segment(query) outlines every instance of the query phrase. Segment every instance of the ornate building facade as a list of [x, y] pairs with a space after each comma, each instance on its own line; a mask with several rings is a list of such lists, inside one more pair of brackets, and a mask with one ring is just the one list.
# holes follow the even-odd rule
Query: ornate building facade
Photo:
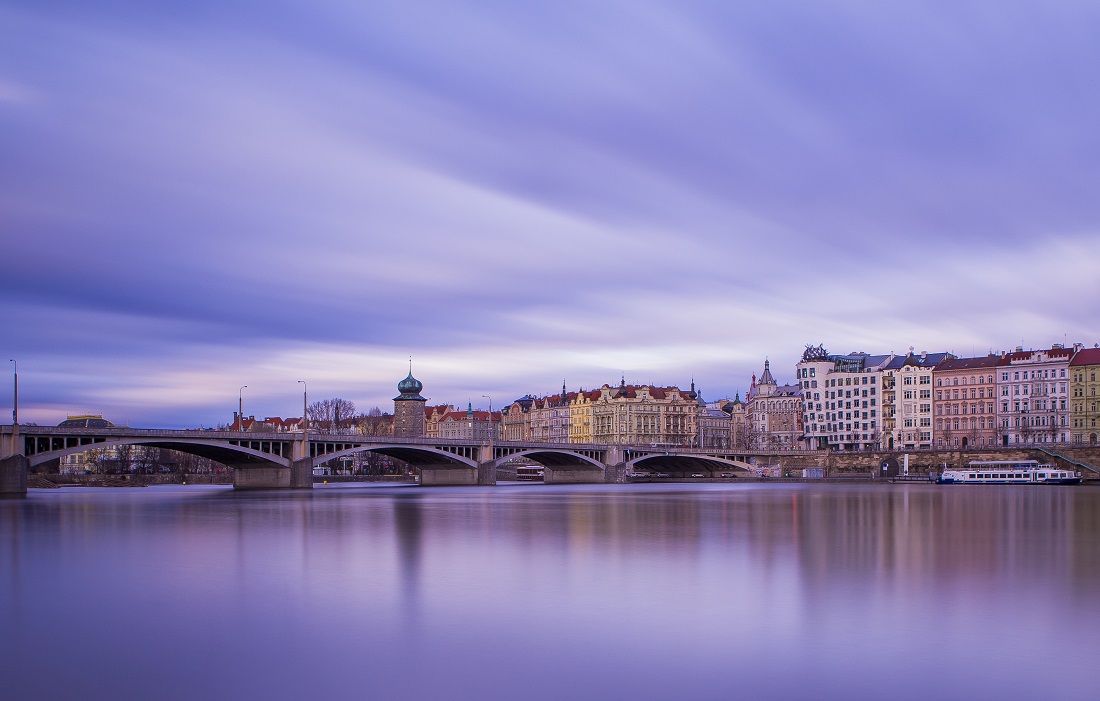
[[592, 441], [597, 443], [645, 445], [698, 446], [700, 441], [700, 418], [706, 408], [698, 401], [693, 382], [691, 390], [685, 392], [674, 386], [660, 387], [645, 385], [627, 385], [623, 379], [617, 388], [604, 384], [598, 391], [598, 397], [591, 402]]
[[770, 370], [770, 362], [766, 359], [763, 371], [759, 379], [753, 375], [745, 406], [748, 447], [758, 449], [793, 450], [803, 445], [803, 418], [802, 399], [803, 391], [800, 385], [778, 385]]
[[1055, 343], [1050, 349], [1024, 351], [1022, 347], [1004, 355], [1004, 364], [998, 368], [997, 381], [998, 395], [997, 406], [1002, 445], [1069, 442], [1071, 435], [1070, 415], [1069, 368], [1075, 352], [1081, 348], [1080, 344], [1069, 349]]
[[1001, 444], [1000, 432], [996, 415], [996, 392], [995, 379], [1000, 365], [1004, 362], [1003, 355], [993, 354], [983, 357], [946, 359], [933, 370], [934, 394], [934, 434], [936, 447], [966, 448], [987, 447]]
[[1100, 348], [1079, 349], [1070, 364], [1070, 389], [1072, 442], [1093, 445], [1097, 445], [1100, 440]]

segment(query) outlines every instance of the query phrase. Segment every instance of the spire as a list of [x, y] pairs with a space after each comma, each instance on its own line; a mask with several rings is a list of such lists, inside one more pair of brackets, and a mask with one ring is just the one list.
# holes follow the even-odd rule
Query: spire
[[566, 381], [563, 377], [562, 396], [563, 401], [564, 401], [567, 393], [566, 385]]
[[760, 378], [759, 384], [770, 384], [774, 385], [776, 383], [770, 371], [770, 361], [766, 359], [763, 373]]
[[472, 419], [474, 415], [473, 413], [472, 406], [472, 402], [468, 403], [467, 417], [468, 419]]

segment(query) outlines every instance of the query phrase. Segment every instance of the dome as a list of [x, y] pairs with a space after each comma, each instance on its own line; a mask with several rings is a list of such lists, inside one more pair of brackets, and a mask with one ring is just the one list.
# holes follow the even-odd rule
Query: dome
[[423, 387], [422, 383], [411, 375], [411, 370], [409, 375], [404, 379], [398, 383], [398, 389], [401, 394], [408, 394], [417, 395], [422, 391]]
[[413, 401], [418, 402], [426, 402], [427, 400], [419, 394], [423, 388], [422, 383], [413, 377], [410, 370], [409, 375], [398, 383], [399, 396], [393, 398], [395, 402], [402, 403]]

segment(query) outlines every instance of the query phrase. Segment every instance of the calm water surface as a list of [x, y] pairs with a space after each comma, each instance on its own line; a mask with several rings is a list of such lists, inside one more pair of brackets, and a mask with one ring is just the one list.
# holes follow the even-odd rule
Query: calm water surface
[[33, 490], [26, 501], [0, 501], [0, 697], [7, 699], [89, 698], [120, 699], [322, 698], [585, 699], [651, 698], [1100, 699], [1100, 487], [755, 485], [509, 486], [422, 489], [414, 486], [330, 486], [307, 493], [238, 493], [219, 487]]

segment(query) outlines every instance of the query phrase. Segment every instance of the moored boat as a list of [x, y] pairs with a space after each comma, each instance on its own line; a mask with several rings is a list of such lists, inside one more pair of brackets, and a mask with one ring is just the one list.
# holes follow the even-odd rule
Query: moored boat
[[1024, 461], [979, 461], [969, 462], [966, 469], [945, 469], [936, 481], [940, 484], [1078, 484], [1082, 482], [1081, 473], [1057, 468], [1050, 464], [1041, 464], [1034, 460]]

